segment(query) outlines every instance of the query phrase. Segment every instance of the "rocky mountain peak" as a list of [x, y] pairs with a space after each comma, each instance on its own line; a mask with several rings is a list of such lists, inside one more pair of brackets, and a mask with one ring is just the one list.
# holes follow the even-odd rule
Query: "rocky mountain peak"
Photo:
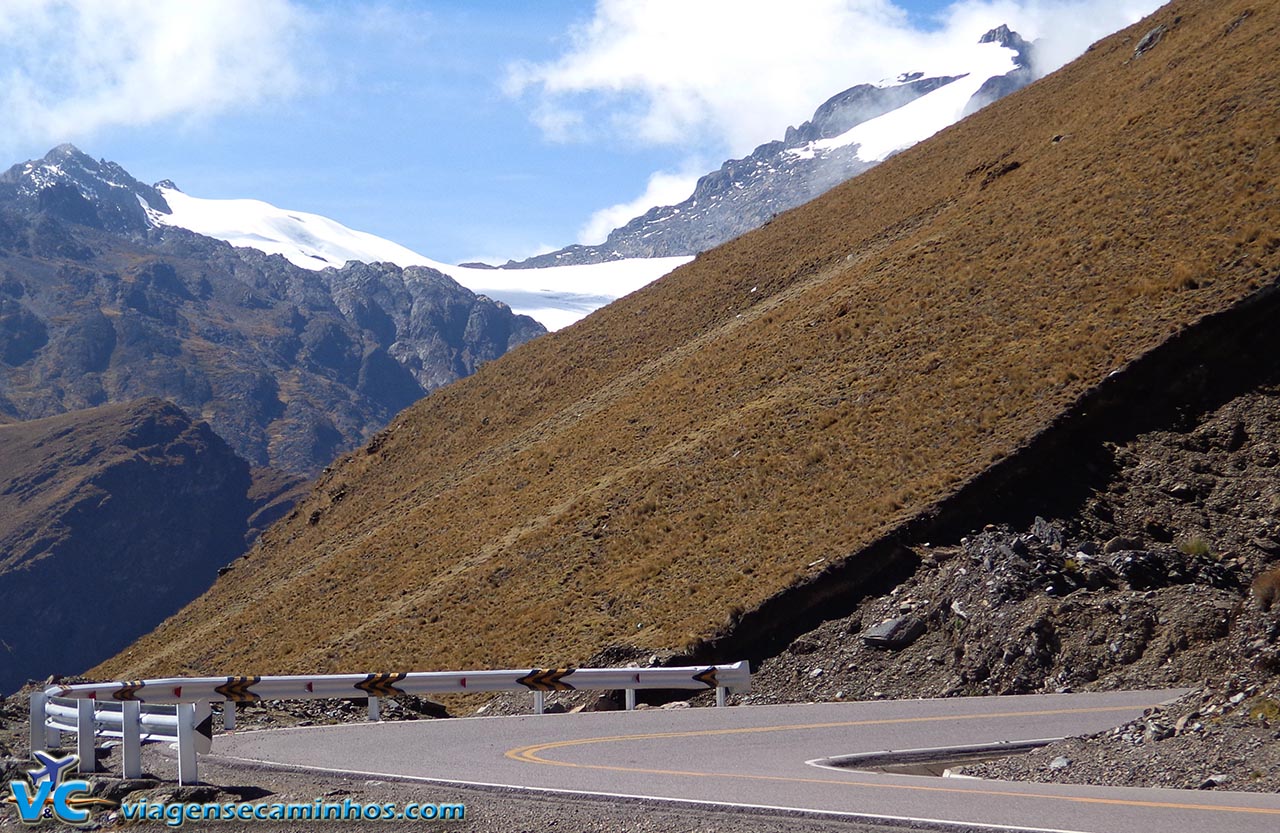
[[990, 43], [995, 42], [1008, 47], [1012, 38], [1022, 39], [1018, 35], [1009, 28], [1007, 24], [1003, 24], [990, 30], [979, 39], [979, 43]]
[[0, 175], [0, 206], [7, 205], [25, 214], [45, 213], [73, 223], [116, 232], [141, 232], [150, 227], [146, 209], [168, 213], [170, 208], [158, 190], [137, 180], [119, 164], [103, 159], [95, 160], [72, 144], [63, 143], [50, 150], [43, 158], [16, 164]]
[[46, 163], [54, 163], [66, 161], [72, 161], [82, 165], [86, 163], [93, 165], [92, 158], [85, 154], [76, 146], [70, 143], [63, 143], [50, 150], [42, 160]]
[[1014, 50], [1018, 53], [1017, 63], [1020, 67], [1030, 69], [1032, 43], [1027, 41], [1018, 33], [1010, 29], [1007, 24], [1002, 24], [984, 34], [979, 40], [979, 44], [996, 43], [1004, 47]]
[[964, 115], [969, 115], [997, 100], [1029, 84], [1036, 79], [1033, 68], [1034, 44], [1025, 40], [1021, 35], [1003, 24], [986, 33], [979, 41], [980, 44], [993, 43], [1015, 51], [1015, 69], [1005, 74], [988, 79], [973, 97], [965, 108]]

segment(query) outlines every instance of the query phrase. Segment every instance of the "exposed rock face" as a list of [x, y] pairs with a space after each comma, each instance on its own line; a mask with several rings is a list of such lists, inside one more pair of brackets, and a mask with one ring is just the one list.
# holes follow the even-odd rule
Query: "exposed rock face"
[[[815, 155], [801, 150], [811, 142], [838, 136], [858, 125], [897, 109], [963, 76], [922, 77], [921, 72], [902, 75], [895, 86], [857, 85], [834, 96], [817, 108], [812, 119], [797, 127], [788, 126], [783, 139], [758, 146], [750, 156], [725, 162], [719, 170], [700, 178], [692, 196], [679, 204], [655, 207], [611, 232], [603, 244], [574, 246], [506, 265], [509, 269], [605, 262], [623, 258], [692, 255], [709, 249], [769, 221], [775, 215], [806, 202], [875, 165], [859, 158], [857, 145], [834, 148]], [[1002, 24], [982, 37], [979, 43], [998, 43], [1018, 53], [1016, 70], [989, 79], [967, 105], [965, 116], [1034, 81], [1031, 44]]]
[[149, 399], [0, 427], [0, 607], [0, 692], [14, 690], [28, 678], [83, 670], [124, 647], [211, 585], [218, 569], [243, 551], [251, 512], [249, 466], [203, 422], [194, 422], [179, 408], [161, 400]]
[[0, 178], [0, 411], [19, 420], [158, 395], [205, 419], [249, 462], [299, 473], [313, 473], [372, 434], [393, 415], [429, 391], [473, 372], [480, 364], [545, 331], [539, 324], [499, 303], [473, 294], [434, 269], [352, 264], [343, 269], [314, 272], [297, 268], [282, 258], [232, 246], [179, 229], [149, 227], [139, 197], [155, 205], [160, 193], [131, 179], [118, 165], [96, 162], [69, 146], [60, 146], [41, 161], [14, 166]]

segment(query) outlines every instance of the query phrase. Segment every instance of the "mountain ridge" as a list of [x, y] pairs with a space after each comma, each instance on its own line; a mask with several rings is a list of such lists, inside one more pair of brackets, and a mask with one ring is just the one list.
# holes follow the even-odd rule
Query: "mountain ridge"
[[[510, 261], [502, 268], [543, 268], [561, 265], [609, 262], [620, 258], [692, 255], [718, 245], [768, 221], [772, 216], [813, 199], [832, 187], [864, 172], [888, 155], [879, 150], [868, 159], [854, 142], [814, 152], [815, 143], [832, 142], [855, 128], [870, 123], [983, 70], [983, 61], [971, 56], [972, 69], [956, 74], [925, 77], [923, 72], [903, 73], [892, 83], [860, 84], [833, 95], [816, 109], [811, 119], [798, 126], [787, 126], [782, 139], [763, 143], [745, 158], [728, 160], [717, 170], [699, 178], [692, 195], [678, 204], [654, 207], [610, 232], [603, 244], [576, 244], [519, 261]], [[1034, 46], [1004, 24], [983, 34], [976, 45], [994, 45], [1008, 51], [1008, 65], [989, 70], [980, 87], [945, 121], [952, 122], [1034, 81], [1032, 66]], [[905, 149], [919, 139], [902, 135], [890, 141], [893, 150]], [[1001, 62], [986, 55], [993, 66]]]
[[144, 185], [115, 163], [94, 159], [70, 144], [55, 147], [42, 159], [16, 164], [0, 175], [0, 203], [27, 215], [49, 213], [73, 223], [141, 238], [163, 236], [165, 229], [179, 229], [230, 243], [234, 248], [281, 256], [295, 266], [310, 271], [343, 270], [351, 261], [368, 265], [387, 263], [403, 268], [422, 267], [448, 276], [474, 293], [505, 304], [551, 328], [563, 327], [607, 302], [661, 276], [688, 258], [658, 258], [515, 272], [476, 264], [455, 266], [437, 261], [374, 234], [353, 229], [325, 216], [277, 207], [257, 199], [206, 199], [185, 194], [172, 180], [164, 179], [151, 186]]

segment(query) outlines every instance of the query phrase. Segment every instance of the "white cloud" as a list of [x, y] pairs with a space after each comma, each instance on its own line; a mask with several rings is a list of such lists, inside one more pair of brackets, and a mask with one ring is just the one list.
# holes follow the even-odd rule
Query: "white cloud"
[[739, 156], [810, 116], [815, 107], [830, 96], [857, 83], [873, 82], [937, 65], [951, 44], [971, 41], [1003, 22], [1030, 38], [1045, 37], [1049, 70], [1078, 55], [1093, 41], [1154, 11], [1162, 0], [960, 0], [940, 14], [941, 29], [928, 31], [913, 28], [905, 11], [888, 0], [805, 0], [780, 6], [773, 0], [598, 0], [591, 20], [570, 30], [566, 52], [550, 62], [508, 67], [507, 92], [530, 98], [535, 121], [551, 139], [631, 141], [697, 149], [700, 153]]
[[[509, 91], [535, 93], [540, 123], [589, 127], [601, 135], [619, 135], [650, 143], [683, 143], [690, 138], [726, 141], [737, 150], [748, 149], [843, 87], [831, 78], [848, 75], [831, 66], [833, 61], [891, 68], [895, 45], [875, 38], [863, 43], [859, 33], [905, 31], [905, 15], [886, 0], [809, 0], [782, 8], [767, 0], [703, 0], [694, 4], [677, 0], [598, 0], [593, 19], [569, 32], [569, 49], [556, 60], [543, 64], [520, 64], [509, 68]], [[557, 110], [570, 114], [552, 120], [547, 112]]]
[[598, 244], [604, 241], [610, 231], [655, 206], [671, 205], [681, 202], [692, 194], [699, 174], [676, 174], [659, 171], [650, 176], [645, 192], [631, 201], [610, 206], [594, 212], [579, 233], [579, 242], [588, 245]]
[[77, 140], [116, 125], [138, 126], [176, 118], [200, 118], [290, 95], [300, 86], [300, 75], [289, 55], [304, 23], [304, 14], [287, 0], [186, 0], [176, 3], [147, 0], [5, 0], [0, 7], [0, 119], [5, 125], [0, 145]]
[[944, 14], [945, 31], [953, 33], [985, 31], [1004, 22], [1029, 40], [1038, 40], [1035, 69], [1040, 76], [1054, 71], [1082, 54], [1090, 44], [1149, 15], [1164, 4], [1164, 0], [970, 0], [953, 4]]

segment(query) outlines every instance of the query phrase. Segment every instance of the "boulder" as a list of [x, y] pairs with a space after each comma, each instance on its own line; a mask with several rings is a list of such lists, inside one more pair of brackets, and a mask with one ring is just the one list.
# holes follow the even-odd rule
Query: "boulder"
[[862, 634], [863, 642], [869, 646], [895, 650], [900, 650], [907, 647], [925, 633], [926, 625], [919, 617], [908, 615], [883, 621]]

